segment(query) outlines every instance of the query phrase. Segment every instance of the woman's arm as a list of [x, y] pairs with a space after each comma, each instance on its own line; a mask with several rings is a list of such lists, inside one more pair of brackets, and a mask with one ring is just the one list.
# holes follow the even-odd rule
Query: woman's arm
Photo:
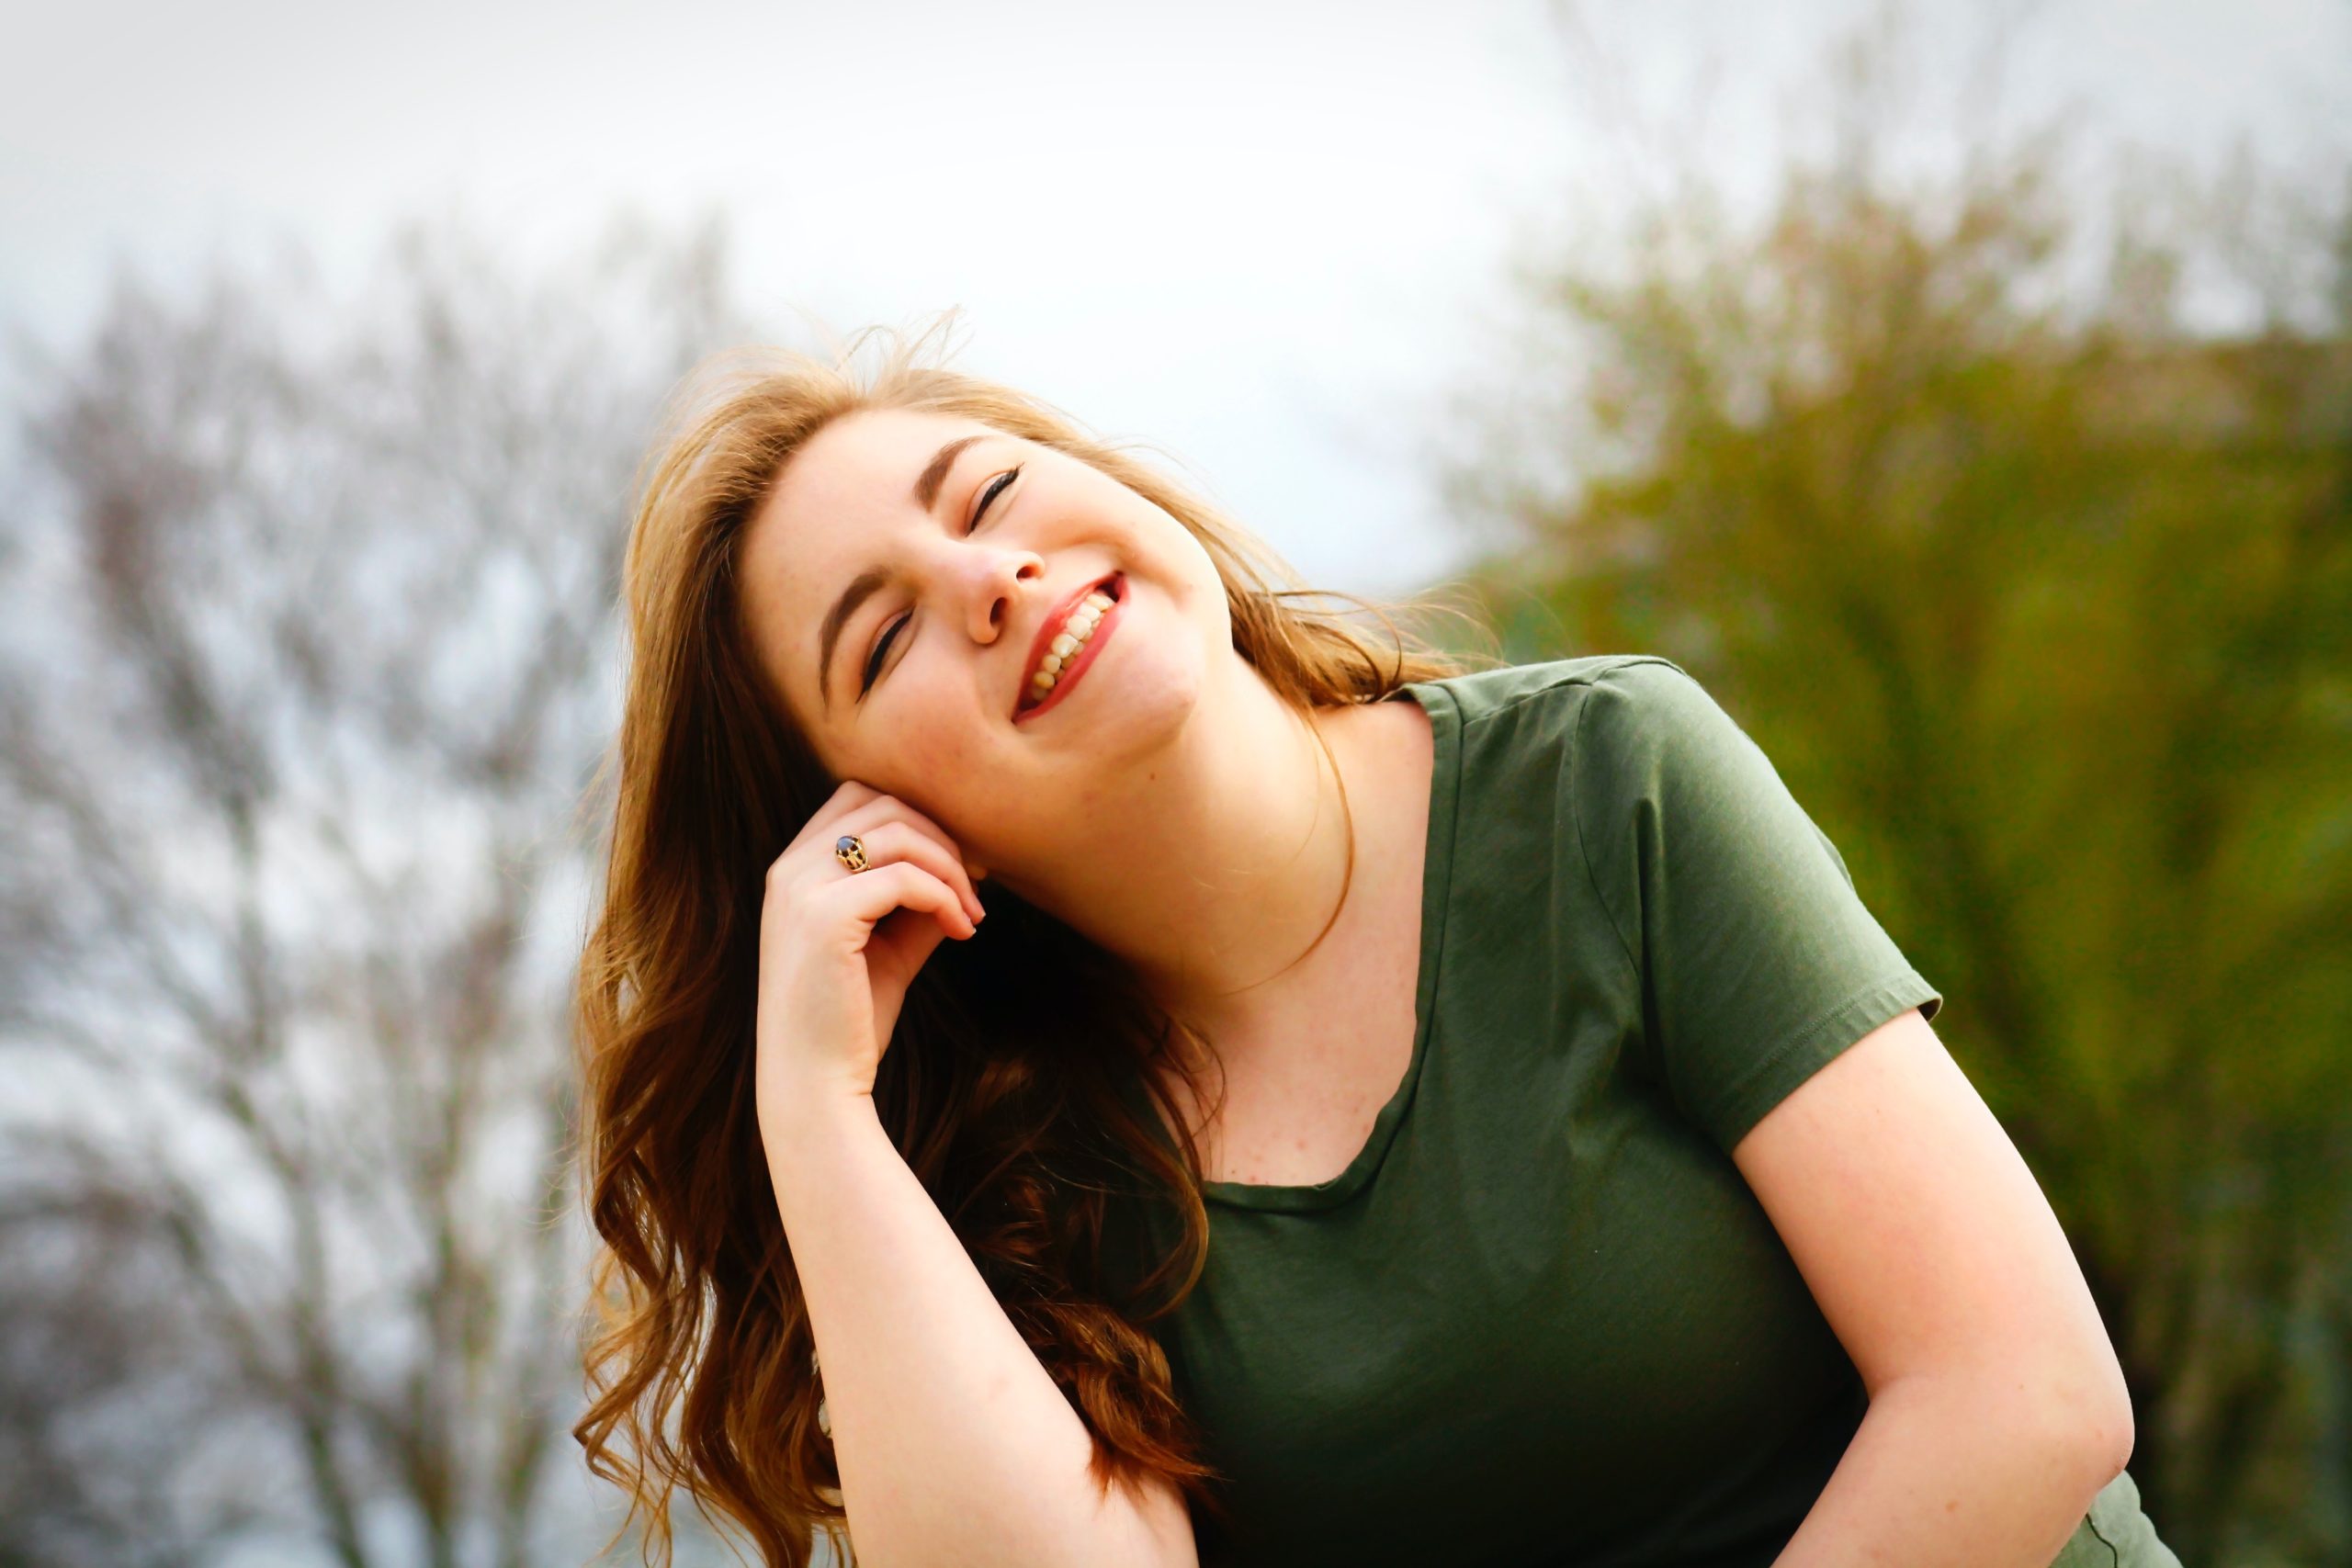
[[1867, 1415], [1822, 1494], [1776, 1562], [1775, 1568], [1857, 1568], [1865, 1563], [1906, 1568], [2049, 1568], [2077, 1528], [2098, 1491], [2123, 1467], [2075, 1436], [2082, 1422], [2070, 1409], [2063, 1382], [1998, 1367], [1905, 1381], [1873, 1392]]
[[1093, 1441], [1082, 1421], [1003, 1312], [960, 1242], [883, 1129], [869, 1096], [837, 1093], [793, 1098], [800, 1107], [770, 1141], [769, 1168], [817, 1342], [828, 1418], [857, 1561], [865, 1568], [942, 1563], [1191, 1568], [1197, 1559], [1189, 1517], [1174, 1486], [1158, 1482], [1141, 1504], [1117, 1487], [1103, 1498], [1087, 1472]]
[[2073, 1252], [2045, 1197], [2004, 1131], [1917, 1010], [1907, 1009], [1821, 1068], [1759, 1121], [1732, 1152], [1870, 1391], [1871, 1410], [1820, 1497], [1778, 1562], [1778, 1568], [1828, 1568], [1876, 1562], [1927, 1568], [2048, 1568], [2102, 1486], [2124, 1467], [2133, 1442], [2132, 1410], [2120, 1366]]

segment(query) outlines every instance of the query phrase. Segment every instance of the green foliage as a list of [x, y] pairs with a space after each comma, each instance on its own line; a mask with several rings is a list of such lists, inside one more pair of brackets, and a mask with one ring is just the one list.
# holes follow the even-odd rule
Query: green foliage
[[[2298, 192], [2239, 185], [2233, 207], [2188, 202], [2166, 222], [2125, 211], [2100, 238], [2047, 142], [1908, 190], [1867, 167], [1794, 174], [1763, 222], [1739, 225], [1702, 194], [1647, 212], [1618, 250], [1573, 261], [1539, 281], [1534, 324], [1560, 347], [1519, 406], [1556, 408], [1531, 443], [1503, 441], [1460, 480], [1525, 530], [1527, 552], [1478, 579], [1513, 660], [1648, 650], [1682, 662], [1748, 728], [1846, 856], [1866, 901], [1949, 1000], [1938, 1028], [2029, 1159], [2075, 1245], [2133, 1384], [2139, 1428], [2132, 1467], [2159, 1529], [2188, 1562], [2344, 1562], [2352, 1545], [2352, 221]], [[2258, 322], [2231, 333], [2199, 322], [2218, 287], [2242, 281]], [[2260, 246], [2214, 213], [2267, 214]], [[1526, 475], [1573, 473], [1550, 491]]]

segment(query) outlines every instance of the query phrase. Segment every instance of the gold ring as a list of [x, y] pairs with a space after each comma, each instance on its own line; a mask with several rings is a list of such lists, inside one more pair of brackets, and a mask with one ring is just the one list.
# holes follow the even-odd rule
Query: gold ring
[[843, 835], [837, 839], [833, 851], [835, 858], [852, 873], [863, 872], [871, 864], [861, 840], [856, 835]]

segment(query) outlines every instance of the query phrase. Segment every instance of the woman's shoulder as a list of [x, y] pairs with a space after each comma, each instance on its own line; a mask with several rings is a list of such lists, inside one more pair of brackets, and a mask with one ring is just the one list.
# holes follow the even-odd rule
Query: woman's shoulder
[[1574, 703], [1580, 694], [1603, 682], [1618, 687], [1638, 686], [1653, 677], [1647, 673], [1653, 667], [1663, 679], [1691, 680], [1679, 665], [1660, 655], [1614, 652], [1494, 667], [1415, 683], [1444, 693], [1465, 724], [1534, 702]]
[[[1692, 712], [1712, 705], [1698, 682], [1668, 659], [1643, 652], [1592, 655], [1496, 667], [1415, 683], [1411, 691], [1426, 710], [1465, 784], [1496, 782], [1513, 788], [1532, 788], [1537, 776], [1557, 776], [1564, 785], [1579, 750], [1632, 754], [1667, 732], [1688, 726]], [[1607, 709], [1606, 721], [1588, 720], [1588, 709]]]

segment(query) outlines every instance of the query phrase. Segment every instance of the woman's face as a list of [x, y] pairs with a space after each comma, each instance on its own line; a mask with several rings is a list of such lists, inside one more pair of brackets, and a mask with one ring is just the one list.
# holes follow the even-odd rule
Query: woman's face
[[[1191, 533], [1159, 507], [1084, 463], [958, 415], [870, 409], [834, 419], [787, 463], [742, 541], [741, 598], [752, 644], [827, 771], [907, 800], [952, 836], [970, 861], [1014, 874], [1033, 855], [1053, 857], [1057, 835], [1080, 826], [1091, 806], [1117, 800], [1118, 769], [1144, 764], [1180, 730], [1234, 652], [1226, 592], [1210, 558]], [[1039, 628], [1110, 579], [1117, 604], [1070, 661], [1067, 689], [1033, 715], [1022, 696], [1037, 665]]]

